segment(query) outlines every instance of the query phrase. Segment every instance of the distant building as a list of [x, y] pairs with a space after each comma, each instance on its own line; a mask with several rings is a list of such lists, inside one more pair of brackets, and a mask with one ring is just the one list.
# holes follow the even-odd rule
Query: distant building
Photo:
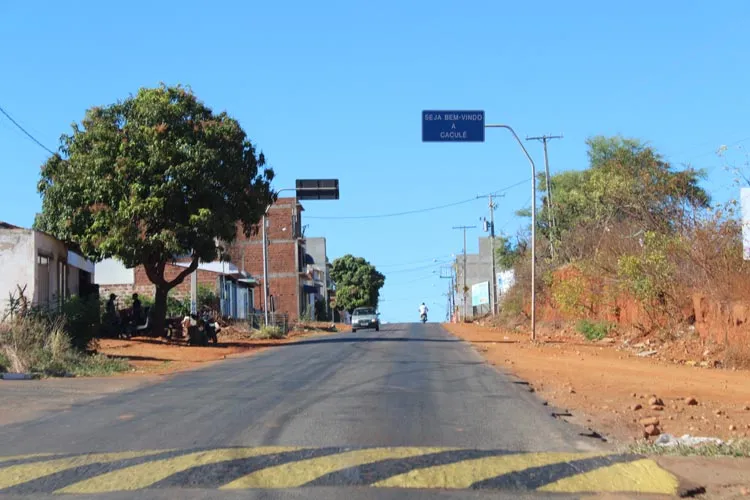
[[[226, 262], [200, 263], [196, 271], [198, 285], [209, 289], [220, 298], [220, 308], [223, 316], [235, 319], [246, 319], [252, 310], [254, 291], [257, 281], [249, 275], [238, 270], [234, 264]], [[121, 298], [137, 293], [142, 296], [153, 297], [155, 293], [155, 285], [149, 280], [143, 267], [129, 268], [116, 259], [106, 259], [96, 264], [96, 282], [99, 286], [101, 296], [107, 296], [113, 292]], [[191, 280], [189, 275], [185, 280], [170, 291], [170, 296], [180, 300], [190, 297]], [[190, 264], [183, 262], [176, 262], [165, 265], [165, 279], [172, 280]]]
[[[479, 238], [479, 253], [466, 255], [466, 285], [468, 289], [466, 293], [467, 311], [467, 318], [487, 314], [491, 312], [492, 283], [493, 279], [492, 275], [491, 244], [490, 237]], [[464, 296], [462, 292], [464, 267], [464, 255], [459, 253], [456, 257], [454, 264], [456, 275], [456, 306], [460, 314], [463, 315], [464, 308], [463, 304]], [[512, 270], [501, 270], [496, 268], [495, 280], [497, 284], [498, 303], [500, 308], [504, 295], [514, 283], [514, 274]], [[490, 304], [481, 306], [472, 305], [472, 285], [488, 282], [490, 297]]]
[[43, 232], [19, 227], [0, 221], [0, 300], [4, 301], [0, 310], [4, 310], [8, 305], [7, 301], [11, 295], [19, 299], [19, 289], [24, 290], [24, 296], [30, 301], [29, 305], [46, 308], [59, 308], [67, 298], [75, 295], [86, 296], [97, 292], [94, 283], [94, 264], [66, 246], [63, 242], [54, 237]]

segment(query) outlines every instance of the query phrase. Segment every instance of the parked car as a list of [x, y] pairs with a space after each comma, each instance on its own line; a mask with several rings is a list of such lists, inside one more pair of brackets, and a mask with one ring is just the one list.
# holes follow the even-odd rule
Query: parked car
[[356, 332], [358, 329], [373, 328], [377, 331], [379, 331], [380, 324], [379, 315], [373, 307], [362, 307], [354, 310], [352, 317], [352, 332]]

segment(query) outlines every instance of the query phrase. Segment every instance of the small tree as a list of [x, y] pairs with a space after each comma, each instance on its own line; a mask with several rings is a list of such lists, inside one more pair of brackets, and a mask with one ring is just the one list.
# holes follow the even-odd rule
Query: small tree
[[385, 282], [385, 276], [376, 270], [376, 268], [363, 258], [348, 254], [340, 258], [334, 260], [330, 276], [336, 285], [336, 300], [337, 308], [346, 310], [351, 313], [355, 308], [367, 306], [378, 307], [379, 293]]
[[[72, 134], [62, 136], [59, 152], [48, 159], [43, 166], [38, 188], [42, 198], [42, 211], [34, 226], [78, 246], [85, 255], [95, 261], [114, 256], [129, 267], [143, 266], [149, 279], [156, 287], [153, 318], [155, 332], [161, 333], [164, 329], [168, 291], [180, 284], [197, 268], [199, 261], [212, 261], [222, 253], [217, 241], [230, 242], [235, 239], [239, 221], [249, 235], [274, 197], [270, 185], [274, 172], [266, 167], [263, 154], [258, 155], [237, 121], [224, 112], [217, 114], [197, 99], [188, 88], [163, 86], [144, 90], [110, 106], [89, 108], [81, 124], [73, 124]], [[190, 264], [171, 281], [165, 277], [165, 264], [185, 257]]]

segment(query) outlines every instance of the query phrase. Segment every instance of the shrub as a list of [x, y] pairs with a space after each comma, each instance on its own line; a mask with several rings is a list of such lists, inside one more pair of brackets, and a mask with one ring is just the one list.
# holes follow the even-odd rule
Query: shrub
[[603, 322], [594, 322], [587, 320], [580, 320], [577, 325], [577, 329], [587, 340], [591, 341], [600, 340], [606, 337], [609, 332], [613, 329], [613, 325]]
[[64, 302], [61, 311], [61, 315], [64, 320], [64, 327], [69, 337], [70, 342], [75, 348], [83, 350], [87, 348], [91, 340], [95, 337], [99, 330], [100, 326], [100, 320], [101, 306], [97, 297], [93, 295], [86, 297], [73, 296]]
[[184, 317], [190, 313], [190, 298], [185, 298], [181, 300], [174, 297], [168, 295], [167, 300], [167, 317]]
[[282, 328], [275, 326], [263, 326], [252, 334], [251, 338], [260, 340], [275, 339], [281, 339], [286, 336]]
[[0, 351], [7, 362], [2, 363], [10, 372], [23, 373], [35, 372], [56, 376], [68, 374], [79, 375], [103, 375], [128, 369], [128, 361], [121, 359], [112, 359], [102, 355], [90, 355], [74, 347], [68, 334], [65, 329], [63, 318], [52, 319], [39, 315], [28, 315], [0, 325]]
[[[197, 292], [197, 305], [198, 309], [207, 308], [211, 310], [219, 310], [219, 298], [213, 290], [204, 285], [198, 285]], [[187, 302], [188, 306], [188, 312], [189, 310], [189, 298]]]
[[554, 281], [551, 293], [553, 299], [555, 303], [564, 313], [575, 316], [579, 316], [585, 314], [587, 308], [585, 302], [587, 287], [587, 283], [584, 277], [579, 275], [575, 275]]

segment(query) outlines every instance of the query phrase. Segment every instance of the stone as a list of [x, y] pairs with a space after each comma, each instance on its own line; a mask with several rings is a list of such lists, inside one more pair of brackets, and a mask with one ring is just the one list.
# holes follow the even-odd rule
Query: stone
[[637, 411], [642, 409], [643, 408], [641, 404], [634, 404], [636, 405], [632, 405], [631, 408], [632, 411]]
[[698, 402], [696, 398], [694, 397], [688, 397], [685, 399], [685, 403], [690, 406], [694, 406], [698, 404]]
[[571, 394], [575, 394], [576, 392], [571, 386], [569, 389], [569, 393]]
[[645, 418], [639, 420], [640, 424], [644, 426], [648, 426], [652, 425], [657, 426], [659, 425], [660, 421], [658, 417], [649, 417]]
[[745, 405], [743, 408], [744, 411], [750, 411], [750, 405]]
[[724, 414], [724, 411], [722, 410], [716, 410], [715, 413], [716, 416], [720, 416]]
[[649, 400], [649, 405], [654, 405], [663, 406], [663, 401], [659, 398], [655, 396], [652, 396]]
[[660, 431], [657, 425], [649, 425], [644, 428], [644, 429], [643, 433], [645, 437], [649, 437], [656, 436], [660, 434]]
[[736, 431], [737, 429], [737, 427], [736, 426], [732, 424], [733, 425], [729, 425], [729, 431]]

